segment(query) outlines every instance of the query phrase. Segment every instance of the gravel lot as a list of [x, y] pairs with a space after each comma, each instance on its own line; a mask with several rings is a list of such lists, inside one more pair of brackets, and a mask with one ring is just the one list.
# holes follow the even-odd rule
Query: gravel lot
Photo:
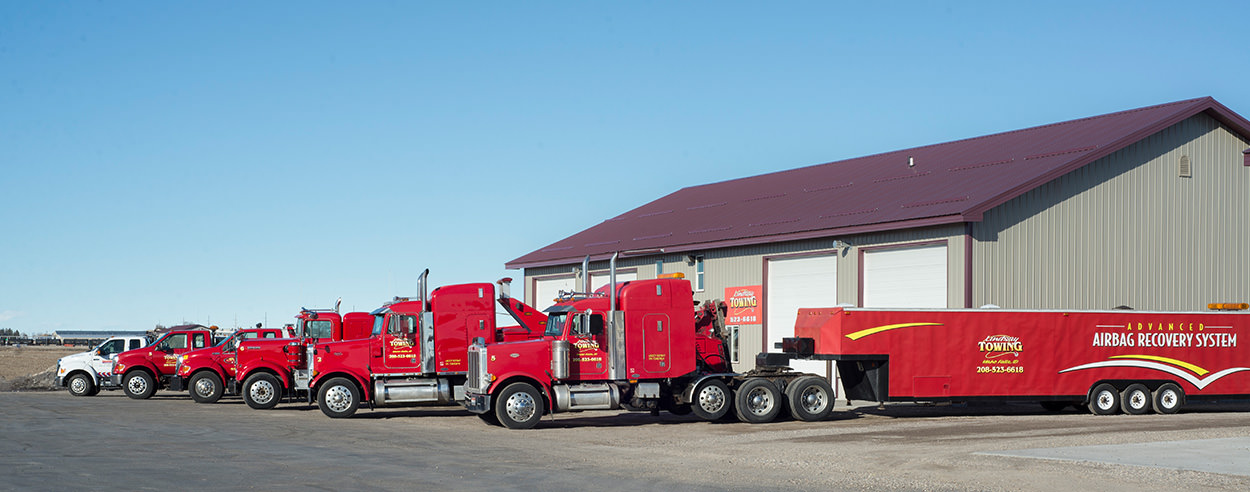
[[1090, 449], [1113, 456], [1141, 447], [1139, 443], [1225, 439], [1234, 449], [1216, 454], [1248, 456], [1243, 444], [1250, 435], [1249, 405], [1244, 402], [1198, 405], [1182, 414], [1102, 417], [1072, 412], [1050, 414], [1032, 405], [982, 406], [939, 406], [893, 405], [883, 412], [872, 406], [839, 409], [829, 421], [813, 423], [787, 421], [770, 424], [707, 423], [688, 417], [620, 412], [586, 412], [546, 417], [536, 430], [514, 431], [489, 426], [457, 407], [389, 408], [361, 411], [354, 419], [332, 420], [304, 404], [285, 404], [269, 411], [254, 411], [233, 396], [213, 405], [195, 404], [186, 396], [162, 391], [148, 401], [131, 400], [117, 391], [80, 399], [63, 392], [0, 392], [5, 418], [0, 421], [0, 467], [8, 475], [0, 490], [78, 489], [173, 490], [201, 489], [332, 490], [879, 490], [1250, 490], [1250, 472], [1224, 474], [1168, 468], [1168, 460], [1194, 459], [1192, 451], [1165, 447], [1156, 451], [1164, 468], [984, 454], [1076, 446], [1107, 446]]

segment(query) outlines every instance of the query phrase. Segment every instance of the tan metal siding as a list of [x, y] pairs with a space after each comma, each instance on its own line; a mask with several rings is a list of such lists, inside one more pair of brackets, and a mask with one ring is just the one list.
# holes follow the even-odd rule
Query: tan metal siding
[[[1250, 258], [1245, 252], [1250, 240], [1250, 169], [1242, 165], [1242, 151], [1250, 144], [1209, 117], [1201, 113], [987, 212], [983, 222], [974, 225], [974, 304], [991, 303], [1010, 308], [1067, 309], [1105, 309], [1123, 305], [1146, 310], [1198, 310], [1210, 302], [1250, 300], [1250, 282], [1246, 281]], [[1180, 156], [1189, 156], [1193, 177], [1178, 177]]]

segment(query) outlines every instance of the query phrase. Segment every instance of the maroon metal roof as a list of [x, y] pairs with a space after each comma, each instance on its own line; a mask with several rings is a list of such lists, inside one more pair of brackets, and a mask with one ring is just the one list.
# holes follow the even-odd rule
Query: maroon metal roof
[[1250, 136], [1250, 122], [1211, 98], [1206, 97], [962, 140], [851, 159], [739, 179], [684, 188], [507, 263], [506, 268], [526, 268], [579, 262], [586, 254], [598, 261], [617, 251], [664, 248], [667, 253], [964, 222], [978, 222], [985, 211], [1203, 111], [1240, 134]]

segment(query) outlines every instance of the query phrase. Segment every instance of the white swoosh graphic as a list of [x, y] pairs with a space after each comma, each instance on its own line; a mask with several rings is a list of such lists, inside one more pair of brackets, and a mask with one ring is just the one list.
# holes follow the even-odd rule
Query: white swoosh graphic
[[1200, 390], [1219, 379], [1230, 374], [1243, 371], [1250, 371], [1250, 368], [1240, 367], [1230, 368], [1211, 374], [1205, 378], [1199, 378], [1172, 366], [1150, 361], [1139, 361], [1120, 360], [1116, 361], [1110, 361], [1096, 362], [1077, 366], [1059, 371], [1061, 373], [1078, 370], [1108, 367], [1133, 367], [1158, 370], [1175, 375], [1191, 383]]

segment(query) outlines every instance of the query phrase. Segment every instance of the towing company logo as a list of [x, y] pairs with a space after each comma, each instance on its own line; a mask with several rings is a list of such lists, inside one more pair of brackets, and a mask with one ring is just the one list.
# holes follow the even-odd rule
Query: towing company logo
[[978, 343], [978, 350], [984, 354], [983, 357], [987, 359], [996, 359], [1008, 355], [1012, 355], [1018, 358], [1023, 349], [1023, 345], [1019, 338], [1006, 335], [992, 335], [987, 337], [982, 341]]
[[1233, 367], [1213, 373], [1206, 369], [1191, 363], [1171, 358], [1156, 356], [1135, 354], [1110, 356], [1110, 360], [1080, 365], [1058, 371], [1060, 374], [1073, 371], [1110, 367], [1129, 367], [1156, 370], [1177, 376], [1189, 382], [1200, 390], [1220, 379], [1231, 374], [1244, 371], [1250, 371], [1248, 367]]
[[393, 348], [399, 348], [412, 347], [413, 343], [407, 339], [403, 338], [393, 338], [389, 341], [389, 345]]
[[599, 351], [600, 346], [597, 340], [591, 339], [580, 339], [573, 344], [580, 352], [585, 351]]

